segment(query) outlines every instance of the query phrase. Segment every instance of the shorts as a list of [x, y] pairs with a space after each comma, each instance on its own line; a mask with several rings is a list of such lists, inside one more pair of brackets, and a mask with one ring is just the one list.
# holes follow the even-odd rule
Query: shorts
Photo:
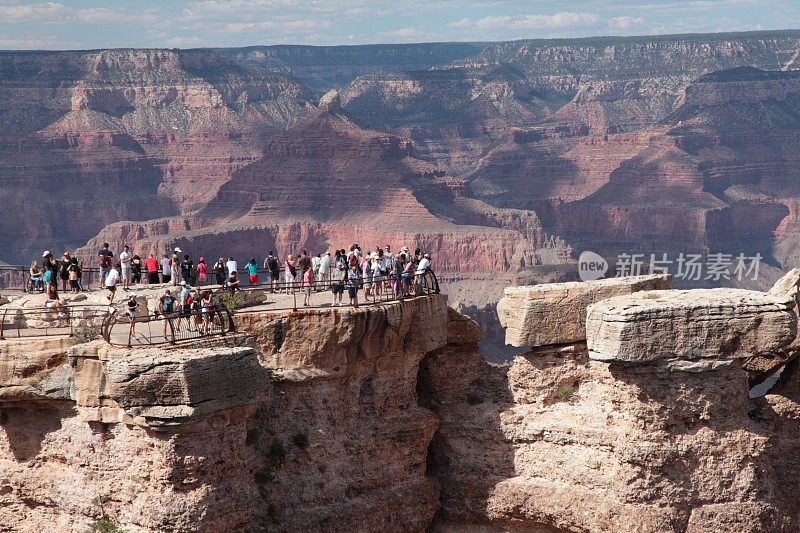
[[279, 271], [273, 271], [272, 273], [271, 271], [270, 277], [271, 281], [278, 281], [280, 276], [280, 275]]
[[135, 311], [127, 310], [126, 313], [127, 316], [131, 318], [136, 318], [136, 313]]
[[348, 286], [348, 294], [350, 299], [355, 299], [357, 298], [358, 288], [353, 286]]
[[333, 283], [331, 286], [331, 290], [334, 295], [339, 294], [343, 294], [344, 290], [344, 285], [341, 283]]
[[185, 317], [190, 317], [191, 315], [191, 305], [189, 304], [185, 304], [187, 305], [183, 305], [181, 315]]
[[255, 275], [249, 275], [249, 282], [251, 285], [258, 284], [259, 282], [259, 277], [256, 273]]
[[124, 267], [124, 265], [121, 269], [121, 275], [124, 280], [129, 281], [130, 281], [132, 271], [130, 267]]
[[113, 293], [116, 291], [116, 286], [107, 286], [106, 289]]
[[304, 290], [305, 294], [307, 297], [311, 295], [311, 287], [304, 287]]

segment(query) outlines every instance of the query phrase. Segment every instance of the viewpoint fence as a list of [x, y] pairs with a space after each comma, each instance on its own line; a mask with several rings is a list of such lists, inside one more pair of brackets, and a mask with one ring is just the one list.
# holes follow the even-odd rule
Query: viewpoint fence
[[82, 336], [88, 340], [99, 338], [103, 324], [110, 312], [110, 306], [90, 304], [55, 307], [29, 308], [27, 309], [0, 307], [0, 340], [15, 338], [51, 336]]
[[111, 345], [129, 347], [151, 345], [176, 344], [180, 342], [225, 335], [236, 330], [233, 314], [224, 304], [215, 304], [209, 308], [195, 307], [186, 311], [180, 310], [168, 313], [157, 313], [133, 317], [115, 310], [108, 315], [102, 327], [102, 338]]
[[[221, 301], [228, 294], [264, 292], [272, 294], [272, 284], [268, 281], [232, 291], [217, 288], [214, 306], [204, 311], [202, 305], [194, 306], [188, 310], [131, 317], [109, 305], [83, 304], [24, 309], [0, 306], [0, 341], [12, 338], [57, 336], [79, 336], [88, 340], [102, 338], [111, 345], [127, 347], [153, 345], [176, 344], [181, 342], [225, 335], [236, 331], [235, 314], [298, 309], [297, 299], [304, 296], [305, 283], [299, 282], [280, 282], [275, 291], [284, 293], [283, 301], [263, 302], [265, 293], [242, 303], [247, 306], [233, 311]], [[405, 278], [392, 275], [381, 276], [370, 281], [362, 279], [357, 287], [360, 306], [393, 302], [440, 293], [439, 283], [433, 271]], [[303, 309], [331, 307], [331, 280], [321, 279], [311, 283], [312, 303]], [[346, 280], [342, 300], [347, 306], [348, 298]], [[369, 287], [369, 296], [363, 300], [364, 289]]]
[[[261, 282], [234, 289], [222, 288], [215, 291], [219, 295], [229, 294], [236, 305], [246, 305], [247, 307], [235, 307], [234, 314], [261, 312], [268, 310], [295, 310], [299, 308], [331, 308], [333, 282], [329, 279], [316, 279], [309, 286], [302, 281], [276, 282], [274, 286], [271, 282]], [[369, 305], [399, 301], [411, 298], [440, 293], [440, 287], [434, 272], [429, 271], [404, 278], [389, 274], [376, 277], [371, 280], [360, 278], [357, 288], [359, 305]], [[246, 294], [254, 292], [261, 292], [266, 296], [273, 293], [273, 286], [276, 294], [286, 294], [292, 296], [290, 303], [283, 304], [279, 302], [262, 304], [252, 302], [252, 298], [245, 297], [245, 302], [237, 302], [234, 297], [238, 293]], [[342, 302], [347, 306], [349, 300], [347, 280], [342, 280]], [[311, 304], [307, 306], [302, 305], [306, 287], [311, 289]], [[369, 288], [369, 295], [365, 298], [365, 288]]]

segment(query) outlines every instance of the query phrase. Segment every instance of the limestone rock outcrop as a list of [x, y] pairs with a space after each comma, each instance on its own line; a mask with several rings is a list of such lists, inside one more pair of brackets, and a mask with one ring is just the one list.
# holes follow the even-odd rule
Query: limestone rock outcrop
[[531, 347], [562, 344], [586, 340], [585, 318], [587, 305], [615, 296], [628, 294], [646, 290], [671, 289], [671, 279], [668, 275], [656, 274], [654, 275], [604, 279], [595, 281], [548, 284], [507, 288], [497, 307], [500, 322], [506, 329], [506, 343], [516, 347], [526, 346]]
[[[676, 317], [672, 335], [650, 337], [646, 330], [632, 341], [649, 353], [695, 357], [697, 345], [706, 340], [718, 349], [713, 358], [727, 363], [690, 367], [660, 365], [632, 356], [622, 364], [597, 360], [582, 341], [535, 348], [502, 367], [487, 364], [480, 356], [473, 337], [454, 342], [430, 354], [420, 366], [420, 400], [441, 419], [430, 449], [429, 465], [443, 487], [438, 518], [444, 529], [461, 530], [473, 526], [513, 530], [606, 532], [793, 531], [799, 526], [797, 492], [790, 481], [800, 470], [788, 457], [796, 455], [797, 378], [777, 395], [752, 401], [748, 396], [748, 373], [741, 368], [744, 353], [768, 351], [792, 339], [794, 312], [787, 298], [751, 294], [747, 312], [736, 317], [735, 293], [711, 292], [692, 304], [692, 292], [654, 291], [620, 296], [591, 305], [598, 310], [610, 302], [643, 299], [650, 295], [654, 305], [638, 317], [652, 328], [663, 327], [662, 314], [676, 315], [676, 309], [693, 309], [700, 325]], [[702, 322], [709, 309], [724, 309], [729, 344], [715, 342], [725, 327], [710, 327]], [[696, 332], [699, 342], [688, 341], [679, 330]], [[746, 331], [739, 345], [739, 329]], [[448, 322], [455, 332], [458, 321]], [[588, 329], [590, 343], [595, 333]]]
[[618, 363], [643, 363], [673, 359], [692, 360], [712, 358], [744, 358], [765, 354], [775, 354], [795, 339], [797, 331], [797, 316], [794, 310], [794, 301], [788, 297], [738, 289], [697, 289], [681, 291], [646, 291], [624, 296], [613, 297], [590, 305], [587, 310], [586, 326], [589, 355], [594, 360]]

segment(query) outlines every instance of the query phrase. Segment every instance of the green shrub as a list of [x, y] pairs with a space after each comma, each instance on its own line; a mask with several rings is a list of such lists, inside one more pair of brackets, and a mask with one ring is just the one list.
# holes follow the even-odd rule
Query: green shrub
[[244, 296], [236, 292], [232, 293], [228, 292], [223, 292], [219, 294], [219, 301], [224, 305], [230, 310], [238, 309], [244, 307], [246, 303]]
[[562, 402], [566, 402], [570, 401], [573, 397], [576, 391], [575, 387], [567, 384], [562, 384], [557, 387], [554, 394], [557, 401]]
[[107, 519], [101, 519], [93, 524], [90, 529], [88, 533], [124, 533], [122, 529], [117, 525], [111, 521]]

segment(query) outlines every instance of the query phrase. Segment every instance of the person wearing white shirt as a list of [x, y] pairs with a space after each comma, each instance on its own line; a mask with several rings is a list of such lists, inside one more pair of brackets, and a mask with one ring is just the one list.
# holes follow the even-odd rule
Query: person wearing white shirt
[[424, 254], [423, 259], [419, 263], [416, 270], [415, 274], [421, 275], [426, 273], [430, 267], [430, 263], [431, 263], [429, 254]]
[[131, 266], [131, 261], [132, 255], [127, 245], [125, 245], [122, 252], [119, 255], [120, 262], [121, 266], [121, 277], [123, 285], [123, 290], [127, 290], [131, 279], [131, 275], [132, 271]]
[[238, 273], [238, 265], [236, 261], [235, 261], [233, 257], [229, 257], [229, 259], [226, 264], [226, 265], [228, 271], [228, 275], [229, 275], [234, 272]]
[[319, 280], [319, 269], [321, 261], [320, 254], [315, 254], [311, 259], [311, 266], [313, 275], [315, 280]]
[[393, 261], [393, 254], [391, 251], [390, 245], [386, 244], [383, 256], [384, 262], [384, 269], [386, 273], [391, 272], [394, 266]]
[[322, 282], [327, 282], [329, 277], [331, 264], [331, 254], [328, 250], [320, 259], [318, 270], [318, 280]]
[[110, 293], [107, 297], [109, 303], [113, 303], [114, 298], [116, 290], [116, 286], [120, 280], [120, 276], [118, 266], [111, 269], [106, 277], [105, 282], [106, 287]]
[[160, 262], [161, 268], [161, 275], [162, 273], [161, 283], [169, 283], [171, 276], [170, 258], [165, 254], [164, 255]]

